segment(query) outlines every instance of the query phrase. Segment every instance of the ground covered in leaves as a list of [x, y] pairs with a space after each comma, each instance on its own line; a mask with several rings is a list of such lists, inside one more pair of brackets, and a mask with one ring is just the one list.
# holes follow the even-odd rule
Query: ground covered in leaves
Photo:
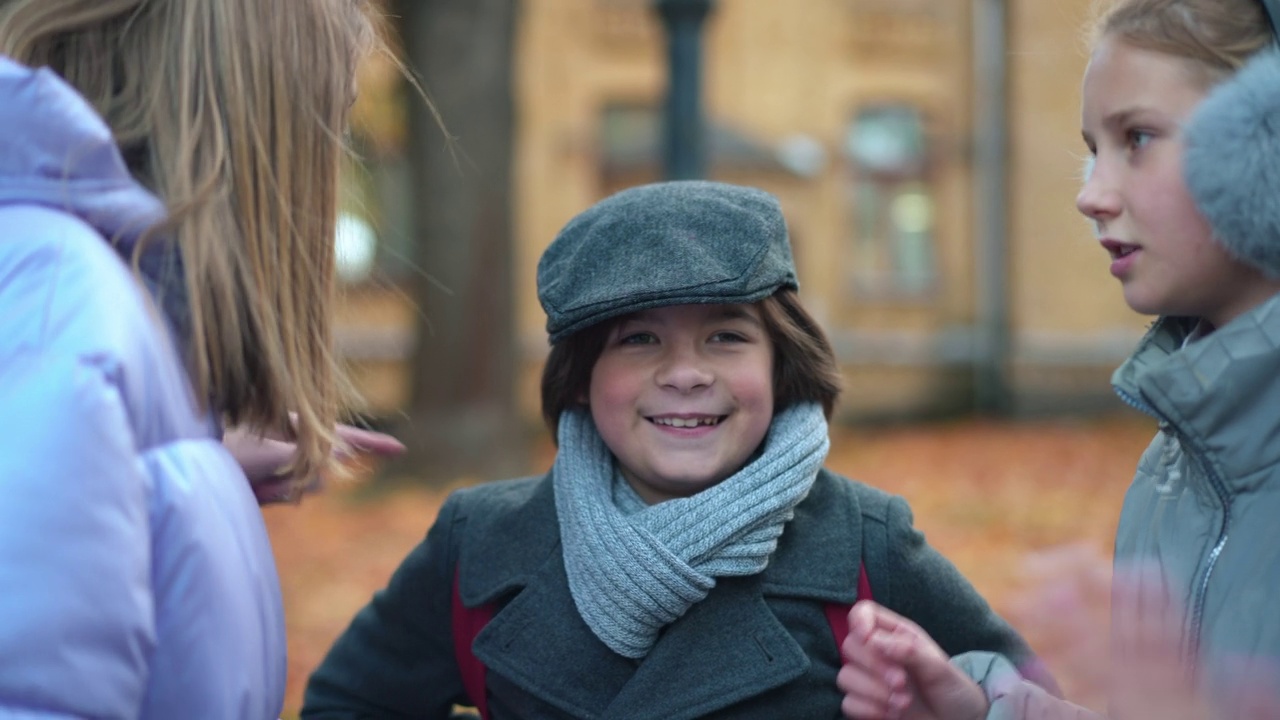
[[[1106, 636], [1107, 560], [1123, 494], [1139, 455], [1154, 430], [1153, 423], [1130, 415], [1099, 420], [1012, 423], [969, 421], [875, 430], [836, 429], [828, 467], [907, 498], [931, 544], [950, 557], [997, 609], [1022, 630], [1075, 701], [1099, 708], [1106, 667], [1098, 662]], [[333, 488], [294, 507], [272, 507], [265, 512], [277, 557], [285, 599], [290, 658], [286, 719], [298, 713], [304, 681], [354, 614], [388, 578], [401, 559], [423, 538], [447, 490], [408, 487], [373, 495], [351, 486]], [[542, 453], [532, 472], [549, 467], [549, 454]]]

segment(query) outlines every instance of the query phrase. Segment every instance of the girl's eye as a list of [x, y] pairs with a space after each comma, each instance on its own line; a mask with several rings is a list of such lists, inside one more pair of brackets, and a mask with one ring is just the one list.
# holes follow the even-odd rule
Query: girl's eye
[[747, 338], [743, 334], [732, 331], [722, 331], [714, 334], [710, 339], [714, 342], [729, 343], [746, 342]]
[[1135, 150], [1140, 149], [1150, 142], [1154, 136], [1151, 132], [1141, 129], [1132, 129], [1125, 132], [1125, 139], [1127, 147], [1131, 150]]

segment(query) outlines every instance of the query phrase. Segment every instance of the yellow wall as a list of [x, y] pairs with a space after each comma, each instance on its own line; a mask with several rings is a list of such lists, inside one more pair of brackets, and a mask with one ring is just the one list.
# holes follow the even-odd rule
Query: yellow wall
[[[706, 113], [771, 144], [798, 133], [817, 139], [827, 152], [826, 170], [811, 179], [768, 173], [751, 180], [781, 196], [798, 242], [797, 256], [804, 298], [851, 361], [845, 367], [851, 388], [843, 406], [854, 415], [919, 408], [940, 395], [938, 388], [965, 376], [929, 355], [942, 336], [965, 336], [975, 319], [972, 157], [971, 2], [964, 0], [720, 0], [706, 27], [704, 79]], [[1078, 372], [1055, 369], [1083, 362], [1103, 374], [1131, 343], [1144, 322], [1125, 309], [1102, 255], [1073, 205], [1082, 151], [1078, 130], [1078, 81], [1086, 59], [1082, 29], [1093, 0], [1009, 0], [1009, 283], [1014, 377], [1028, 392], [1079, 391]], [[519, 325], [527, 355], [530, 392], [545, 343], [533, 282], [536, 258], [566, 219], [600, 198], [598, 116], [605, 102], [628, 100], [660, 104], [665, 84], [664, 38], [647, 0], [528, 0], [524, 7], [518, 86], [521, 128], [517, 161], [517, 220]], [[851, 262], [840, 150], [845, 125], [859, 105], [885, 99], [910, 101], [926, 109], [937, 161], [933, 182], [937, 203], [937, 287], [930, 297], [909, 301], [861, 298], [849, 292], [844, 277]], [[1096, 390], [1106, 394], [1104, 375]]]
[[[909, 414], [964, 402], [969, 371], [962, 361], [973, 346], [976, 317], [972, 35], [973, 0], [719, 0], [705, 30], [704, 103], [708, 118], [739, 129], [767, 148], [799, 134], [817, 141], [827, 155], [824, 170], [808, 177], [781, 171], [713, 169], [716, 178], [758, 185], [780, 196], [793, 233], [804, 302], [831, 334], [844, 363], [848, 388], [841, 408], [849, 415]], [[1073, 206], [1084, 151], [1079, 136], [1078, 85], [1085, 64], [1084, 25], [1095, 0], [1008, 0], [1008, 254], [1006, 261], [1013, 377], [1019, 398], [1109, 397], [1105, 375], [1124, 356], [1146, 321], [1126, 309], [1103, 254]], [[666, 84], [665, 37], [649, 0], [524, 0], [516, 54], [517, 128], [515, 171], [516, 312], [522, 357], [522, 401], [532, 418], [537, 414], [537, 377], [547, 346], [533, 280], [537, 258], [565, 221], [609, 192], [601, 173], [600, 114], [608, 102], [660, 105]], [[924, 109], [932, 145], [930, 180], [934, 196], [937, 281], [931, 293], [915, 298], [869, 297], [852, 292], [848, 277], [854, 262], [842, 145], [848, 123], [859, 106], [883, 101], [907, 101]], [[391, 401], [399, 384], [381, 383], [378, 406]]]
[[1125, 307], [1118, 283], [1107, 273], [1108, 258], [1093, 239], [1092, 230], [1074, 206], [1086, 151], [1080, 136], [1079, 89], [1088, 54], [1086, 25], [1092, 4], [1089, 0], [1020, 0], [1011, 16], [1012, 72], [1010, 79], [1013, 130], [1010, 175], [1015, 192], [1010, 221], [1014, 251], [1010, 268], [1015, 326], [1021, 331], [1021, 355], [1039, 356], [1060, 347], [1059, 353], [1093, 354], [1106, 362], [1126, 351], [1146, 321]]

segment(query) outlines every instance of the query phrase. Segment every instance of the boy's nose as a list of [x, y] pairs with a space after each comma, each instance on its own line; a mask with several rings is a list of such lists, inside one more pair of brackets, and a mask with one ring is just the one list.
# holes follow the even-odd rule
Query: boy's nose
[[655, 380], [659, 386], [674, 389], [681, 392], [686, 392], [712, 384], [714, 376], [702, 357], [697, 352], [690, 349], [674, 349], [667, 353], [655, 375]]

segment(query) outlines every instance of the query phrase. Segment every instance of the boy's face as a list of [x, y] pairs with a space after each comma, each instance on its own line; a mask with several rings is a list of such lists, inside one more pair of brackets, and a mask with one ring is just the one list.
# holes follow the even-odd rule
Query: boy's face
[[609, 335], [592, 371], [588, 401], [595, 426], [619, 463], [623, 474], [639, 495], [650, 504], [691, 495], [720, 482], [742, 468], [763, 440], [773, 418], [773, 345], [755, 305], [710, 305], [692, 304], [644, 310], [621, 320]]
[[1113, 37], [1098, 43], [1083, 80], [1082, 127], [1084, 138], [1094, 158], [1077, 201], [1078, 210], [1094, 222], [1099, 240], [1111, 257], [1111, 273], [1121, 281], [1126, 303], [1139, 313], [1201, 317], [1218, 327], [1273, 293], [1259, 272], [1231, 258], [1214, 238], [1207, 222], [1195, 206], [1183, 179], [1182, 161], [1184, 144], [1181, 128], [1206, 92], [1205, 81], [1197, 76], [1190, 61], [1164, 53], [1138, 48]]

